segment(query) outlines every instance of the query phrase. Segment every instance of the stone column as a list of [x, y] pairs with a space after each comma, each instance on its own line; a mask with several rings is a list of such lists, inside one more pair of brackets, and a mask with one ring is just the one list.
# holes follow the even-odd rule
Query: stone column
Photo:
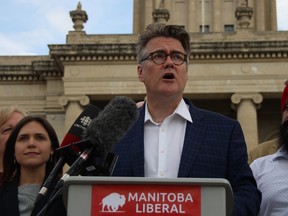
[[222, 0], [215, 0], [211, 1], [213, 2], [213, 30], [211, 31], [216, 32], [223, 32], [222, 22], [222, 18], [221, 14], [222, 12], [221, 10], [222, 6], [221, 4]]
[[276, 0], [271, 0], [270, 6], [270, 10], [271, 28], [270, 30], [275, 31], [277, 31], [278, 27], [277, 22], [277, 15], [276, 4]]
[[83, 107], [89, 104], [90, 100], [88, 96], [84, 95], [76, 95], [72, 96], [68, 95], [70, 96], [63, 96], [59, 98], [59, 104], [62, 106], [66, 108], [65, 123], [65, 132], [66, 134], [74, 122], [81, 113], [83, 111]]
[[255, 11], [256, 27], [256, 31], [264, 31], [266, 30], [265, 25], [265, 16], [266, 18], [265, 11], [265, 1], [263, 0], [254, 0], [255, 4], [254, 3], [255, 7]]
[[191, 32], [195, 33], [199, 32], [199, 24], [197, 18], [197, 2], [199, 1], [195, 0], [189, 0], [188, 3], [189, 12], [188, 15], [188, 31]]
[[259, 108], [263, 98], [261, 94], [253, 93], [236, 93], [231, 96], [232, 105], [237, 111], [237, 118], [241, 125], [244, 134], [247, 147], [248, 151], [257, 146], [258, 144], [258, 134], [257, 113], [257, 109]]

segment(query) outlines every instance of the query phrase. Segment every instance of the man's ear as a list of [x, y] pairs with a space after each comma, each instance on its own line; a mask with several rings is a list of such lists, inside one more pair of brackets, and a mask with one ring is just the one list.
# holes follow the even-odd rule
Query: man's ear
[[143, 82], [144, 81], [143, 77], [143, 73], [142, 66], [141, 64], [138, 64], [137, 68], [138, 78], [140, 82]]

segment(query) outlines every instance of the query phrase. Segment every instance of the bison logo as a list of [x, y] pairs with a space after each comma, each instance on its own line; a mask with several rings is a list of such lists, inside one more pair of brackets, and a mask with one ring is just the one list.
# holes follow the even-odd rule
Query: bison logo
[[117, 193], [112, 193], [103, 198], [101, 203], [99, 204], [102, 204], [102, 212], [108, 211], [109, 212], [114, 212], [118, 211], [119, 207], [123, 207], [123, 206], [125, 203], [126, 199], [124, 195], [121, 195]]

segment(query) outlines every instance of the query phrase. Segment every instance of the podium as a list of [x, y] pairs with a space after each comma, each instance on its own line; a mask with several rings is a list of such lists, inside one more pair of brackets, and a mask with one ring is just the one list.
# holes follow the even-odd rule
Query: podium
[[161, 178], [131, 177], [90, 177], [72, 176], [65, 180], [63, 188], [63, 197], [65, 205], [67, 209], [67, 215], [72, 216], [115, 216], [121, 215], [138, 216], [164, 215], [207, 216], [231, 216], [233, 205], [233, 196], [231, 187], [229, 183], [226, 179], [212, 178], [175, 178], [177, 179]]

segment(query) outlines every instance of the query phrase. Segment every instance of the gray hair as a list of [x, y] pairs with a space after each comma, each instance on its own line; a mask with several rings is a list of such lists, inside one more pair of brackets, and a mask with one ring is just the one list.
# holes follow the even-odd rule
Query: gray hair
[[173, 38], [179, 41], [182, 45], [189, 59], [190, 53], [190, 37], [187, 31], [182, 27], [175, 25], [155, 24], [151, 24], [147, 26], [146, 31], [141, 34], [138, 39], [138, 42], [136, 46], [137, 61], [140, 65], [142, 59], [145, 58], [146, 53], [145, 52], [145, 48], [148, 42], [152, 39], [158, 37], [162, 37]]

